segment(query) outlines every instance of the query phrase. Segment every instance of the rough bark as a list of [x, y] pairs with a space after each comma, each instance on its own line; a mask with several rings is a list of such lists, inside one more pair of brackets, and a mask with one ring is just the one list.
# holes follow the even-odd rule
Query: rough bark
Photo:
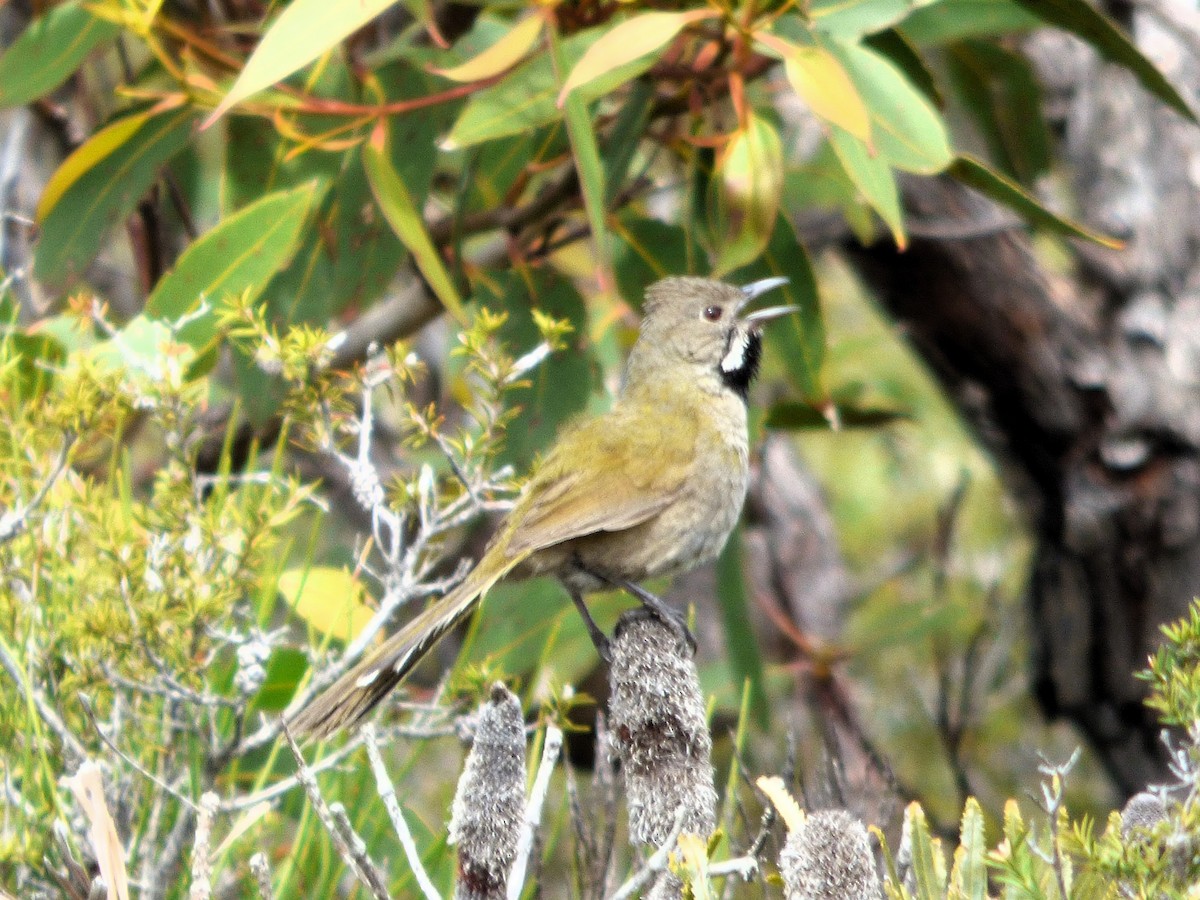
[[[1026, 47], [1048, 86], [1048, 109], [1061, 120], [1062, 150], [1084, 221], [1126, 241], [1121, 252], [1076, 245], [1077, 276], [1056, 279], [1042, 270], [1024, 231], [975, 228], [998, 219], [985, 200], [949, 180], [915, 179], [905, 185], [905, 201], [918, 235], [904, 254], [882, 244], [848, 251], [1001, 464], [1004, 476], [1026, 512], [1039, 541], [1029, 587], [1035, 692], [1046, 714], [1070, 718], [1085, 732], [1122, 791], [1133, 793], [1164, 773], [1158, 723], [1143, 704], [1144, 686], [1133, 678], [1157, 643], [1160, 624], [1181, 616], [1200, 589], [1200, 229], [1200, 130], [1151, 100], [1125, 72], [1098, 60], [1088, 49], [1065, 36], [1050, 33], [1033, 37]], [[1165, 6], [1146, 5], [1131, 20], [1140, 45], [1194, 103], [1200, 82], [1197, 21], [1168, 18]]]

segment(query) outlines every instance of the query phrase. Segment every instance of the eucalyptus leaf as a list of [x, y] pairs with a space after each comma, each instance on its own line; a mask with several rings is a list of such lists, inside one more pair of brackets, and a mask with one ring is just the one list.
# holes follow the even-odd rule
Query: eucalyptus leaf
[[0, 56], [0, 107], [19, 106], [41, 97], [58, 87], [75, 71], [91, 51], [100, 45], [115, 38], [120, 30], [118, 25], [96, 15], [79, 0], [70, 0], [52, 7], [32, 21]]

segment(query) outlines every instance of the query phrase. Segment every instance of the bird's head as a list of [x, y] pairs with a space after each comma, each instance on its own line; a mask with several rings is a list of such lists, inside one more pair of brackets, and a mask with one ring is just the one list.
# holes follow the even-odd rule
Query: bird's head
[[654, 283], [647, 289], [640, 335], [630, 360], [630, 378], [651, 378], [661, 375], [662, 367], [683, 365], [705, 378], [715, 375], [721, 384], [744, 398], [757, 371], [761, 353], [761, 328], [768, 321], [793, 311], [795, 306], [779, 306], [747, 312], [747, 307], [763, 293], [787, 283], [788, 279], [780, 277], [760, 280], [740, 288], [717, 280], [695, 277], [670, 277]]

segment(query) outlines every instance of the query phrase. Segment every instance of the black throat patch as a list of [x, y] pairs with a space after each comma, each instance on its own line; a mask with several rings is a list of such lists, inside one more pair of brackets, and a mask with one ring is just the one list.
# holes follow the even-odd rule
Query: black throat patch
[[[730, 332], [724, 357], [718, 367], [718, 372], [724, 384], [745, 401], [748, 395], [749, 386], [757, 375], [761, 360], [762, 350], [762, 336], [759, 331], [739, 332], [735, 330]], [[735, 348], [734, 341], [743, 341], [742, 346]]]

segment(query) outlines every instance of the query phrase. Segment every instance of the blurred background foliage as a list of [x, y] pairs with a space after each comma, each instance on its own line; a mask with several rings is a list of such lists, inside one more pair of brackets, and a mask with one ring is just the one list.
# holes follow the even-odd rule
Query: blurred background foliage
[[[988, 823], [1039, 782], [1038, 753], [1064, 760], [1084, 738], [1041, 718], [1029, 693], [1025, 596], [1032, 544], [1028, 522], [960, 413], [846, 260], [844, 242], [906, 244], [934, 223], [905, 218], [903, 177], [943, 174], [1001, 204], [1004, 227], [1027, 223], [1049, 271], [1070, 272], [1066, 240], [1118, 243], [1057, 211], [1072, 206], [1023, 37], [1045, 27], [1070, 33], [1137, 78], [1146, 101], [1192, 116], [1182, 96], [1115, 24], [1083, 0], [744, 0], [736, 3], [544, 2], [68, 0], [0, 8], [4, 215], [0, 315], [0, 565], [2, 775], [8, 798], [0, 832], [0, 882], [24, 897], [51, 884], [53, 820], [86, 833], [58, 780], [88, 755], [105, 759], [122, 839], [144, 896], [182, 896], [195, 800], [212, 788], [225, 800], [215, 871], [246, 887], [246, 858], [265, 849], [278, 895], [330, 896], [345, 874], [299, 790], [258, 807], [238, 803], [293, 771], [273, 723], [298, 690], [366, 626], [438, 589], [461, 555], [477, 552], [520, 477], [570, 416], [603, 408], [617, 387], [645, 285], [666, 274], [712, 274], [737, 282], [783, 273], [798, 314], [773, 328], [751, 413], [754, 437], [783, 453], [783, 468], [761, 461], [744, 532], [715, 569], [676, 586], [675, 599], [693, 605], [721, 764], [731, 765], [730, 729], [744, 731], [741, 761], [752, 773], [784, 770], [795, 738], [800, 778], [816, 802], [832, 794], [884, 828], [895, 828], [906, 800], [921, 799], [936, 830], [953, 835], [967, 795], [979, 796]], [[410, 697], [443, 701], [447, 712], [416, 711], [427, 738], [397, 736], [388, 758], [435, 882], [452, 882], [443, 824], [459, 755], [451, 721], [499, 675], [515, 680], [532, 723], [541, 714], [589, 729], [604, 680], [579, 622], [553, 584], [499, 587], [466, 637], [441, 649], [443, 667], [465, 646], [448, 688], [431, 666]], [[787, 603], [776, 569], [792, 538], [764, 513], [773, 497], [816, 478], [808, 513], [829, 529], [820, 560], [796, 560], [787, 577], [838, 582], [810, 611]], [[401, 859], [360, 752], [321, 776], [379, 859]], [[1068, 786], [1073, 807], [1103, 815], [1120, 797], [1087, 749]], [[427, 541], [411, 559], [382, 556], [377, 507], [363, 500], [366, 467], [402, 520], [391, 535]], [[546, 818], [546, 886], [569, 881], [568, 813], [561, 789]], [[608, 628], [626, 600], [601, 597], [597, 617]], [[744, 812], [731, 844], [754, 832], [758, 815]], [[399, 862], [390, 869], [395, 894], [413, 891]], [[572, 765], [591, 765], [582, 739]]]

